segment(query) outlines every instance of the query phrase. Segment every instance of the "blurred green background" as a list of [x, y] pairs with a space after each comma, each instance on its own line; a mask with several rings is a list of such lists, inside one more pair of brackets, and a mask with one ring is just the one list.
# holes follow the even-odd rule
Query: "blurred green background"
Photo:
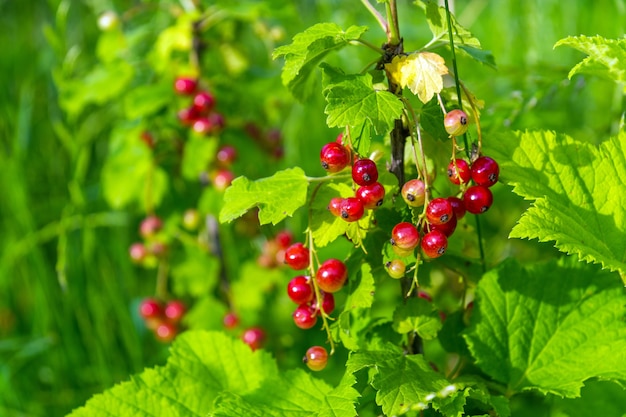
[[[128, 247], [135, 239], [140, 214], [109, 209], [100, 190], [100, 177], [109, 133], [106, 129], [107, 109], [96, 109], [81, 120], [71, 120], [60, 108], [53, 73], [71, 62], [87, 66], [99, 32], [96, 17], [105, 10], [125, 11], [140, 1], [116, 1], [0, 0], [0, 187], [0, 416], [62, 416], [92, 395], [163, 359], [166, 349], [142, 333], [135, 310], [138, 302], [153, 287], [143, 272], [128, 262]], [[482, 121], [486, 137], [516, 129], [552, 129], [568, 133], [581, 140], [600, 142], [615, 132], [625, 107], [621, 88], [602, 80], [579, 77], [567, 80], [568, 71], [583, 55], [567, 48], [552, 49], [556, 41], [567, 36], [583, 34], [616, 38], [625, 35], [626, 2], [619, 0], [533, 0], [529, 1], [461, 0], [451, 2], [460, 23], [469, 28], [496, 57], [497, 71], [460, 57], [459, 75], [485, 104]], [[360, 1], [298, 1], [277, 13], [276, 22], [285, 28], [285, 41], [314, 22], [333, 21], [343, 26], [359, 24], [371, 26], [367, 38], [378, 44], [384, 39], [371, 16], [361, 10]], [[488, 236], [505, 237], [525, 206], [502, 187], [501, 203], [487, 226]], [[430, 36], [419, 11], [408, 2], [401, 2], [401, 26], [407, 51], [428, 42]], [[287, 141], [285, 165], [316, 166], [315, 157], [304, 162], [300, 147], [308, 138], [293, 134]], [[530, 258], [539, 256], [535, 247], [526, 243], [502, 244], [489, 261], [512, 254]], [[317, 99], [306, 110], [323, 124], [322, 104]], [[297, 122], [283, 126], [285, 134], [298, 130]], [[46, 31], [62, 34], [52, 45]], [[175, 1], [148, 1], [163, 8]]]

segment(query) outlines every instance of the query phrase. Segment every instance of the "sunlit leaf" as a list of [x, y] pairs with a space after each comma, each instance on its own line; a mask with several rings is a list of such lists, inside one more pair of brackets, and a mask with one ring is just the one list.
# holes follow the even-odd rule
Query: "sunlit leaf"
[[440, 55], [430, 52], [419, 52], [404, 56], [397, 56], [393, 58], [392, 62], [385, 66], [391, 78], [401, 87], [408, 87], [412, 93], [417, 95], [421, 102], [426, 103], [432, 99], [434, 95], [442, 90], [443, 86], [443, 75], [449, 73], [444, 60]]

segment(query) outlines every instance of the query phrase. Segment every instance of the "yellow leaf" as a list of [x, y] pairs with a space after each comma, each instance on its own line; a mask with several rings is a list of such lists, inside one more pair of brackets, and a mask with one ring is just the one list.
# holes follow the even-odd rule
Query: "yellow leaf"
[[443, 75], [449, 73], [444, 60], [440, 55], [429, 52], [419, 52], [404, 56], [397, 56], [393, 58], [392, 62], [385, 66], [389, 75], [394, 82], [402, 87], [408, 87], [424, 104], [432, 99], [433, 95], [440, 92], [443, 88]]

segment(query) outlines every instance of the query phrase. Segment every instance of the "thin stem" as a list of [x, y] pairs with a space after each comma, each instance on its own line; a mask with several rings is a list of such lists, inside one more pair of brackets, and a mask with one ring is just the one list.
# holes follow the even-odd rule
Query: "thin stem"
[[388, 44], [393, 45], [399, 45], [401, 37], [400, 36], [397, 8], [396, 0], [389, 0], [386, 4], [387, 17], [391, 22], [388, 29], [387, 34]]
[[374, 17], [378, 22], [385, 33], [388, 33], [389, 29], [389, 25], [387, 21], [378, 11], [368, 0], [360, 0], [363, 4]]
[[358, 39], [351, 41], [351, 43], [356, 44], [361, 44], [376, 52], [381, 55], [385, 54], [384, 53], [384, 50], [370, 42], [363, 39]]

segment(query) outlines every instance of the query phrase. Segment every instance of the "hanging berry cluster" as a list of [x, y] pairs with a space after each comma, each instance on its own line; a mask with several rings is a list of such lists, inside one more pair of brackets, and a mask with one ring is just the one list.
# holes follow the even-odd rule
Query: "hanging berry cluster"
[[187, 309], [186, 305], [181, 300], [171, 300], [165, 303], [154, 298], [147, 298], [141, 301], [139, 308], [139, 313], [143, 320], [147, 328], [151, 330], [159, 341], [166, 343], [172, 341], [180, 331], [181, 327], [181, 321], [186, 313]]

